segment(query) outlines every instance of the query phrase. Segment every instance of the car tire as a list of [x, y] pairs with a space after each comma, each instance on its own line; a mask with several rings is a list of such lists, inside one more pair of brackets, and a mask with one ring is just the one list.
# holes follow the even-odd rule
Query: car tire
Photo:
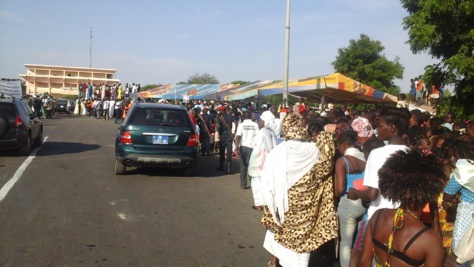
[[194, 163], [193, 161], [189, 167], [186, 167], [184, 175], [187, 176], [191, 176], [189, 177], [196, 176], [197, 172], [197, 162], [195, 161]]
[[21, 144], [18, 150], [18, 153], [23, 156], [29, 156], [29, 155], [31, 152], [31, 139], [28, 135], [25, 142]]
[[36, 139], [35, 138], [34, 145], [36, 147], [41, 147], [43, 144], [43, 130], [41, 130], [41, 131]]
[[122, 175], [126, 173], [126, 166], [117, 159], [115, 161], [115, 174], [118, 175]]

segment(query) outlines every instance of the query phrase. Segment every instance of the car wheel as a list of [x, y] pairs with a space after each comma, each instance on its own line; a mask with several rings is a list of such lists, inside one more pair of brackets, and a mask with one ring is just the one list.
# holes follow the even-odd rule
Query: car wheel
[[197, 162], [192, 162], [190, 166], [185, 169], [185, 176], [196, 176], [197, 172]]
[[116, 158], [115, 165], [115, 174], [117, 175], [121, 175], [125, 174], [126, 170], [126, 166], [123, 164], [117, 159]]
[[28, 135], [25, 142], [21, 144], [20, 149], [19, 147], [18, 153], [23, 156], [28, 156], [31, 152], [31, 139]]
[[39, 147], [41, 147], [43, 144], [43, 132], [42, 129], [38, 136], [35, 140], [34, 142], [34, 146]]

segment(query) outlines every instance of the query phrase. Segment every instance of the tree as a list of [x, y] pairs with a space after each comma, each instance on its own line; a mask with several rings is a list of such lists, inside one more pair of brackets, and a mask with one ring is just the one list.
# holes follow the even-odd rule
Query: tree
[[466, 116], [474, 114], [474, 105], [470, 105], [474, 96], [474, 0], [432, 0], [428, 1], [408, 0], [401, 0], [402, 6], [407, 10], [409, 14], [403, 21], [404, 28], [408, 31], [409, 40], [407, 42], [410, 46], [413, 53], [427, 52], [435, 58], [441, 60], [438, 65], [438, 69], [441, 73], [441, 79], [445, 78], [445, 83], [453, 83], [455, 86], [455, 94], [451, 100], [451, 110], [462, 110], [461, 115]]
[[380, 41], [371, 40], [369, 36], [361, 33], [360, 39], [356, 40], [353, 39], [349, 41], [349, 46], [345, 48], [339, 48], [336, 60], [332, 62], [335, 71], [340, 73], [374, 88], [391, 94], [396, 95], [400, 92], [400, 88], [393, 83], [395, 78], [399, 79], [403, 78], [404, 67], [399, 62], [398, 56], [392, 61], [388, 60], [382, 52], [385, 48], [382, 45]]
[[201, 73], [195, 73], [189, 77], [187, 81], [188, 82], [181, 82], [179, 83], [196, 84], [219, 84], [219, 80], [214, 76], [207, 73], [199, 74]]
[[234, 80], [236, 81], [232, 81], [231, 84], [239, 84], [241, 86], [246, 85], [252, 83], [248, 81], [238, 80]]
[[141, 87], [141, 91], [146, 91], [150, 89], [155, 88], [161, 85], [162, 84], [149, 84], [151, 85], [146, 85]]

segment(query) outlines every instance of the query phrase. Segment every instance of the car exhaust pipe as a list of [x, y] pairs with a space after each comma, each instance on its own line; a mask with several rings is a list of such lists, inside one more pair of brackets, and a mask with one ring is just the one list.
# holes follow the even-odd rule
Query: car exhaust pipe
[[131, 160], [126, 160], [125, 163], [126, 166], [131, 166]]
[[186, 162], [186, 164], [184, 164], [188, 167], [191, 166], [191, 162]]

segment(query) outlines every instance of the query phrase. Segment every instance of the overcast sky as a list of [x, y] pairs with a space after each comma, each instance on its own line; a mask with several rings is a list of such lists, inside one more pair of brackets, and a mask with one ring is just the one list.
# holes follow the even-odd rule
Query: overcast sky
[[[286, 0], [142, 0], [132, 1], [110, 0], [0, 0], [0, 78], [18, 78], [18, 74], [27, 72], [23, 64], [37, 64], [88, 67], [90, 63], [90, 28], [92, 28], [92, 67], [117, 69], [117, 76], [123, 83], [158, 84], [167, 84], [185, 81], [194, 73], [208, 73], [215, 76], [222, 84], [238, 80], [252, 81], [261, 80], [282, 80], [284, 75]], [[289, 77], [295, 79], [330, 74], [334, 72], [331, 62], [335, 60], [338, 48], [347, 47], [350, 39], [358, 39], [362, 33], [383, 43], [385, 56], [392, 61], [397, 55], [405, 69], [404, 78], [394, 82], [408, 93], [410, 78], [422, 74], [424, 66], [437, 62], [426, 54], [413, 55], [405, 43], [408, 38], [407, 31], [403, 30], [402, 20], [407, 14], [398, 0], [292, 0], [291, 5], [291, 29]]]

